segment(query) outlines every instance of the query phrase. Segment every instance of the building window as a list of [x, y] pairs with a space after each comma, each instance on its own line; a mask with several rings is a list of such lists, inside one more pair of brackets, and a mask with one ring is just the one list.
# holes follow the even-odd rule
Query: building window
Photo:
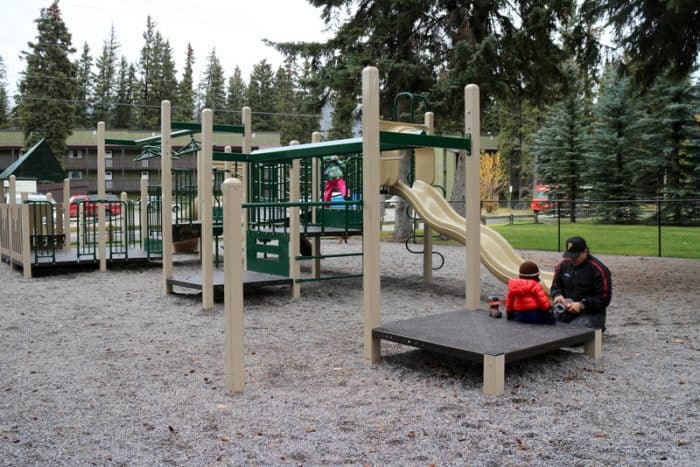
[[78, 170], [71, 170], [73, 171], [68, 171], [68, 178], [72, 180], [79, 180], [83, 179], [83, 172]]
[[144, 177], [149, 178], [149, 172], [147, 171], [142, 171], [141, 173], [141, 177]]
[[148, 168], [149, 166], [149, 160], [147, 159], [141, 161], [141, 167], [144, 168]]
[[112, 152], [110, 151], [106, 151], [105, 154], [105, 165], [108, 169], [109, 168], [113, 167], [112, 158]]
[[112, 171], [106, 171], [105, 174], [105, 180], [108, 181], [112, 181]]
[[84, 157], [83, 150], [81, 149], [70, 149], [68, 153], [68, 157], [72, 159], [81, 159]]

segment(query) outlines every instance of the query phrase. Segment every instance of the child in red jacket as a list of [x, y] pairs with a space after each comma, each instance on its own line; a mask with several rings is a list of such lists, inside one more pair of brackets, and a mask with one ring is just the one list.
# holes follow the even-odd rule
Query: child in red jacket
[[551, 304], [548, 296], [539, 281], [539, 268], [535, 263], [527, 261], [522, 263], [519, 269], [519, 278], [510, 279], [508, 283], [508, 290], [505, 299], [507, 318], [522, 322], [530, 323], [555, 324], [555, 319], [550, 310]]

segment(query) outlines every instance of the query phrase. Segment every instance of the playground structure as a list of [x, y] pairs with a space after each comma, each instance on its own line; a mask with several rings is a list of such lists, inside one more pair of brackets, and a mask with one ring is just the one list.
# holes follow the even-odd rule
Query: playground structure
[[[410, 130], [395, 124], [382, 124], [379, 119], [379, 84], [377, 68], [369, 67], [363, 71], [363, 89], [362, 138], [272, 149], [257, 155], [267, 161], [291, 160], [289, 200], [283, 207], [289, 208], [290, 230], [298, 233], [299, 208], [308, 204], [299, 201], [298, 173], [301, 159], [358, 150], [361, 145], [363, 165], [362, 205], [364, 357], [373, 364], [380, 360], [380, 340], [385, 339], [408, 345], [451, 353], [484, 363], [484, 393], [498, 394], [503, 392], [505, 363], [553, 350], [566, 345], [584, 344], [586, 353], [598, 359], [602, 350], [602, 335], [600, 330], [583, 329], [560, 325], [546, 329], [536, 326], [489, 319], [485, 311], [480, 309], [480, 287], [479, 258], [501, 280], [518, 275], [509, 270], [521, 262], [510, 246], [495, 233], [479, 225], [479, 165], [480, 151], [478, 139], [470, 136], [480, 134], [479, 99], [478, 86], [470, 85], [465, 88], [465, 139], [432, 136], [409, 125]], [[379, 193], [382, 186], [392, 189], [412, 203], [427, 224], [465, 244], [465, 309], [440, 315], [381, 325], [380, 237]], [[224, 181], [225, 307], [225, 369], [227, 385], [234, 392], [244, 391], [243, 276], [238, 265], [243, 264], [242, 237], [239, 225], [243, 210], [252, 207], [243, 203], [241, 181], [234, 179]], [[446, 147], [466, 150], [465, 175], [466, 217], [462, 218], [447, 208], [429, 188], [431, 180], [430, 164], [420, 164], [431, 147]], [[416, 154], [416, 181], [411, 189], [399, 181], [397, 151], [412, 147]], [[211, 110], [204, 110], [202, 119], [203, 133], [207, 132], [204, 121], [211, 122]], [[425, 246], [425, 255], [430, 257], [429, 240]], [[297, 254], [295, 243], [291, 242], [292, 256]], [[386, 126], [400, 131], [382, 131]], [[500, 254], [490, 250], [507, 250]]]

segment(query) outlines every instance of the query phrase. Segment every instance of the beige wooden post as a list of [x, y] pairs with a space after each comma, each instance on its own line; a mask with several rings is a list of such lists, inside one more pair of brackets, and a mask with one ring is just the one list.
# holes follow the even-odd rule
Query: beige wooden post
[[[105, 190], [105, 169], [106, 165], [105, 142], [105, 122], [98, 122], [97, 127], [97, 173], [98, 179], [97, 184], [98, 198], [104, 200], [106, 195]], [[99, 265], [99, 270], [104, 273], [107, 269], [107, 234], [105, 212], [105, 203], [98, 203], [98, 243]]]
[[15, 230], [14, 227], [20, 220], [15, 218], [16, 214], [16, 209], [13, 207], [16, 206], [16, 175], [10, 175], [8, 188], [9, 196], [8, 203], [10, 207], [8, 210], [8, 236], [9, 242], [8, 247], [10, 251], [10, 264], [13, 264], [13, 259], [17, 259], [16, 252], [16, 243], [18, 240], [13, 235]]
[[[432, 229], [428, 223], [424, 222], [423, 225], [424, 230], [423, 249], [423, 283], [432, 283], [432, 258], [433, 248]], [[424, 118], [424, 123], [427, 129], [427, 134], [434, 134], [434, 114], [431, 112], [426, 112]]]
[[128, 250], [129, 244], [129, 238], [130, 230], [128, 222], [128, 197], [126, 192], [121, 192], [120, 196], [120, 200], [122, 204], [120, 211], [120, 219], [121, 229], [122, 235], [121, 242], [124, 248]]
[[599, 330], [595, 330], [594, 338], [584, 344], [584, 350], [587, 355], [597, 360], [602, 356], [602, 330], [598, 329]]
[[503, 354], [494, 356], [490, 355], [484, 355], [483, 362], [483, 393], [491, 395], [498, 395], [503, 393], [504, 389], [505, 365], [505, 355]]
[[[250, 154], [252, 150], [252, 117], [251, 108], [246, 106], [242, 108], [242, 120], [244, 128], [244, 131], [242, 143], [242, 154]], [[247, 203], [247, 195], [248, 179], [250, 171], [250, 166], [246, 163], [242, 163], [242, 168], [238, 177], [242, 184], [242, 203]], [[242, 215], [242, 229], [247, 232], [248, 224], [248, 210], [243, 208]], [[246, 241], [244, 236], [243, 239], [243, 270], [247, 270]]]
[[172, 210], [172, 156], [171, 119], [171, 102], [164, 99], [161, 103], [161, 227], [163, 282], [164, 289], [166, 294], [173, 294], [173, 287], [169, 282], [173, 277], [173, 233], [172, 218], [171, 214]]
[[[290, 244], [289, 248], [290, 274], [292, 281], [292, 298], [300, 298], [300, 285], [298, 281], [300, 278], [300, 262], [296, 259], [300, 254], [300, 211], [299, 207], [292, 207], [288, 209], [289, 215], [289, 227], [288, 236]], [[294, 159], [290, 165], [289, 174], [289, 201], [294, 202], [299, 202], [300, 198], [300, 159]], [[289, 145], [297, 145], [299, 141], [292, 141]]]
[[479, 87], [474, 84], [466, 85], [464, 92], [465, 100], [465, 135], [471, 135], [471, 150], [465, 158], [464, 168], [465, 172], [465, 208], [466, 236], [465, 247], [466, 251], [465, 260], [465, 305], [467, 309], [477, 310], [480, 306], [480, 188], [480, 114]]
[[212, 203], [213, 191], [212, 182], [213, 166], [212, 162], [213, 152], [213, 111], [209, 109], [204, 109], [201, 114], [201, 129], [202, 147], [200, 152], [201, 160], [201, 188], [199, 197], [200, 203], [201, 229], [201, 254], [202, 294], [202, 304], [204, 311], [213, 308], [214, 302], [213, 269], [213, 207]]
[[[315, 157], [311, 159], [312, 169], [312, 193], [311, 200], [314, 202], [318, 202], [320, 198], [320, 192], [319, 188], [321, 183], [320, 176], [320, 158]], [[320, 278], [321, 274], [321, 258], [316, 258], [312, 260], [311, 271], [313, 278]], [[312, 249], [312, 256], [319, 256], [321, 251], [321, 240], [320, 235], [315, 235], [313, 238]], [[319, 143], [321, 140], [321, 133], [316, 131], [312, 133], [312, 143]], [[317, 211], [318, 207], [312, 207], [312, 224], [317, 224]]]
[[224, 196], [224, 276], [225, 350], [224, 360], [226, 385], [232, 392], [243, 393], [245, 386], [244, 335], [244, 317], [242, 253], [241, 216], [242, 212], [242, 184], [238, 179], [229, 178], [224, 181], [222, 189]]
[[63, 214], [64, 246], [64, 251], [68, 253], [71, 249], [71, 239], [72, 233], [70, 213], [70, 179], [66, 178], [63, 182], [63, 202], [64, 210]]
[[30, 206], [24, 202], [27, 200], [27, 193], [22, 193], [22, 204], [20, 209], [21, 223], [21, 238], [22, 252], [23, 276], [26, 278], [31, 278], [32, 276], [31, 234], [30, 219]]
[[378, 362], [380, 358], [380, 340], [372, 337], [372, 330], [381, 325], [380, 240], [380, 201], [379, 197], [380, 157], [379, 130], [379, 82], [378, 71], [376, 67], [366, 67], [362, 73], [362, 91], [363, 167], [363, 281], [364, 357], [372, 363]]
[[148, 206], [148, 185], [149, 179], [148, 175], [142, 175], [140, 181], [140, 209], [139, 218], [140, 232], [141, 246], [145, 249], [147, 240]]

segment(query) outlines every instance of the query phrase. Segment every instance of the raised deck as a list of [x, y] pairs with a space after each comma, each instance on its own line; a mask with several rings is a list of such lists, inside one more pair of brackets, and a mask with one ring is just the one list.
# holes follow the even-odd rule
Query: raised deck
[[601, 353], [602, 332], [598, 330], [570, 326], [565, 324], [547, 325], [528, 324], [489, 317], [486, 309], [477, 310], [461, 310], [418, 318], [393, 322], [373, 329], [372, 333], [373, 337], [411, 346], [444, 353], [475, 362], [484, 364], [484, 392], [491, 394], [503, 393], [504, 379], [504, 364], [556, 350], [562, 347], [584, 344], [586, 353], [597, 359]]

